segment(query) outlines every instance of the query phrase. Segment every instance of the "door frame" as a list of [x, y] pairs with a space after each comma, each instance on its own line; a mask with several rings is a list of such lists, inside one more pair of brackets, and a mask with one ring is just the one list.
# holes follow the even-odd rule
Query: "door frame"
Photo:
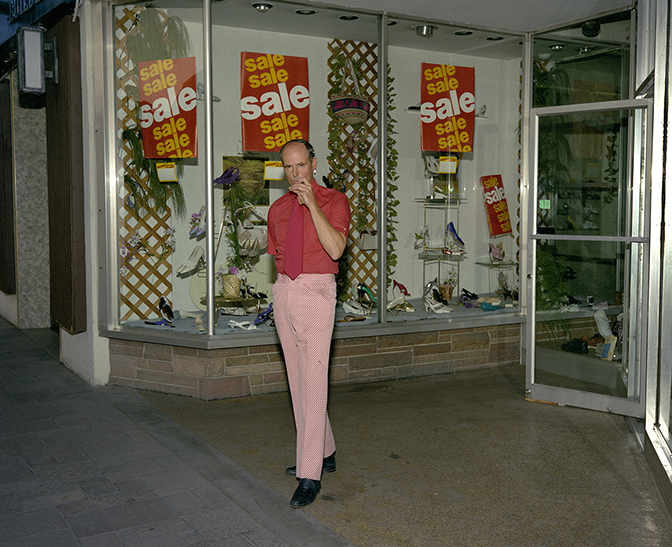
[[[528, 198], [526, 294], [527, 310], [526, 335], [526, 398], [642, 418], [645, 414], [646, 386], [646, 344], [641, 344], [637, 356], [639, 364], [638, 378], [639, 396], [637, 400], [581, 391], [535, 383], [536, 315], [536, 245], [539, 240], [609, 241], [642, 244], [644, 250], [642, 264], [644, 271], [639, 272], [642, 288], [641, 308], [637, 315], [639, 323], [637, 330], [641, 335], [646, 332], [648, 314], [646, 308], [648, 285], [650, 198], [650, 169], [644, 168], [645, 189], [642, 237], [608, 236], [575, 236], [537, 233], [538, 165], [538, 150], [539, 118], [545, 116], [620, 110], [642, 110], [646, 111], [645, 130], [645, 165], [650, 167], [651, 157], [652, 103], [647, 99], [633, 99], [552, 107], [534, 108], [530, 110], [529, 168], [530, 180]], [[632, 181], [633, 172], [642, 175], [639, 164], [633, 161], [633, 137], [634, 123], [629, 130], [627, 153], [627, 178]]]

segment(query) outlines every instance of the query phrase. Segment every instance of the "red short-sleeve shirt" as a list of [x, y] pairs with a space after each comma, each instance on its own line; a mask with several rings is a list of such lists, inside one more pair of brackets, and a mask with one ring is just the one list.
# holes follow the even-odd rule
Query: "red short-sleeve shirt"
[[[275, 256], [276, 272], [284, 274], [284, 266], [285, 244], [289, 219], [294, 203], [294, 194], [287, 193], [273, 203], [268, 211], [268, 253]], [[332, 260], [321, 245], [309, 213], [304, 216], [303, 244], [303, 273], [338, 273], [338, 261]], [[317, 203], [332, 226], [347, 237], [349, 233], [351, 214], [347, 197], [341, 192], [318, 185], [313, 178], [312, 185]]]

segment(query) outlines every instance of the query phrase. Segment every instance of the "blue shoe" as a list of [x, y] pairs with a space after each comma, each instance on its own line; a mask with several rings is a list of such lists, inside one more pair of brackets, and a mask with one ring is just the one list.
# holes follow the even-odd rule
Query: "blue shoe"
[[264, 323], [270, 318], [272, 318], [273, 308], [273, 303], [271, 302], [268, 307], [265, 311], [258, 314], [254, 321], [254, 325], [258, 325]]
[[450, 234], [454, 241], [459, 245], [463, 247], [465, 246], [465, 245], [464, 241], [460, 238], [455, 229], [453, 222], [449, 222], [447, 226], [446, 233]]

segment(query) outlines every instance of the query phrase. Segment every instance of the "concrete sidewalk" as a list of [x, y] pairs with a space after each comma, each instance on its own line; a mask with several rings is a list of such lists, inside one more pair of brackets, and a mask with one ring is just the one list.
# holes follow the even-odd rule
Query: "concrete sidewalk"
[[134, 390], [112, 387], [91, 388], [59, 362], [48, 332], [18, 330], [0, 318], [0, 547], [135, 547], [207, 547], [293, 546], [332, 547], [352, 545], [306, 512], [289, 508], [287, 501], [239, 465], [164, 414]]

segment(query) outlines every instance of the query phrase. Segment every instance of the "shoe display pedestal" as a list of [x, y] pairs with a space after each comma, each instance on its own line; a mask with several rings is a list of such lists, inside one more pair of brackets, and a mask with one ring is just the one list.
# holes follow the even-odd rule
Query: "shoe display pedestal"
[[[459, 218], [460, 198], [437, 199], [428, 197], [422, 200], [423, 208], [423, 226], [431, 226], [428, 217], [428, 212], [432, 210], [439, 210], [443, 212], [443, 237], [442, 246], [434, 246], [426, 240], [418, 256], [423, 262], [423, 287], [425, 287], [429, 279], [436, 277], [436, 281], [440, 285], [447, 280], [446, 274], [449, 273], [453, 283], [449, 283], [454, 287], [453, 295], [457, 301], [460, 294], [460, 263], [466, 256], [465, 251], [456, 246], [447, 231], [448, 224], [452, 222], [455, 229], [459, 231]], [[436, 267], [436, 276], [427, 273], [428, 268]]]

